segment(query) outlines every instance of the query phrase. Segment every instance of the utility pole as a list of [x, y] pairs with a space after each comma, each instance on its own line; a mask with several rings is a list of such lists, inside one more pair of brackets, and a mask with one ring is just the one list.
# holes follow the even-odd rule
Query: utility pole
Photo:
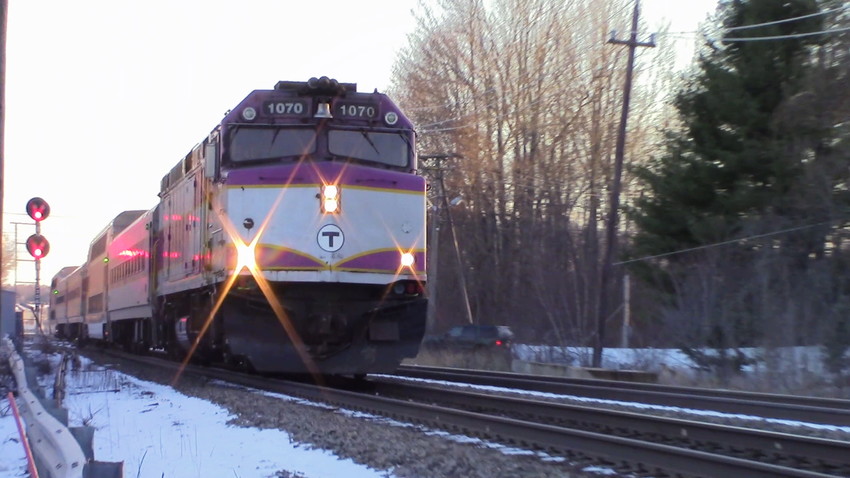
[[[469, 324], [474, 324], [466, 283], [464, 268], [452, 216], [451, 208], [454, 204], [447, 197], [444, 180], [444, 170], [443, 161], [454, 158], [461, 158], [459, 154], [436, 154], [432, 155], [419, 155], [420, 160], [436, 160], [436, 166], [431, 168], [424, 168], [436, 172], [439, 187], [438, 200], [442, 205], [436, 207], [435, 221], [436, 225], [435, 231], [439, 233], [440, 210], [446, 210], [448, 224], [452, 237], [458, 270], [458, 276], [460, 288], [465, 308], [465, 318]], [[432, 264], [429, 268], [429, 291], [432, 315], [429, 325], [432, 328], [435, 324], [437, 279], [436, 274], [436, 267], [432, 266], [439, 260], [430, 250], [428, 255]], [[435, 237], [432, 245], [439, 243], [439, 237]], [[434, 271], [434, 276], [430, 273]]]
[[[2, 213], [4, 198], [4, 145], [5, 123], [5, 85], [6, 51], [6, 34], [8, 3], [8, 0], [0, 0], [0, 264], [2, 264], [3, 249], [2, 245], [3, 229], [3, 217]], [[0, 294], [0, 305], [2, 305], [2, 294]], [[0, 289], [2, 289], [2, 284], [0, 284]]]
[[639, 0], [635, 0], [631, 29], [629, 40], [619, 40], [615, 38], [616, 32], [612, 32], [612, 36], [607, 43], [627, 45], [629, 49], [621, 115], [616, 144], [614, 176], [611, 183], [609, 200], [610, 208], [607, 219], [605, 248], [598, 294], [597, 325], [596, 340], [593, 353], [593, 367], [601, 367], [607, 317], [611, 308], [607, 307], [607, 292], [613, 271], [613, 261], [616, 248], [617, 230], [621, 183], [629, 107], [636, 47], [655, 47], [654, 38], [647, 42], [637, 42], [637, 32], [639, 21]]

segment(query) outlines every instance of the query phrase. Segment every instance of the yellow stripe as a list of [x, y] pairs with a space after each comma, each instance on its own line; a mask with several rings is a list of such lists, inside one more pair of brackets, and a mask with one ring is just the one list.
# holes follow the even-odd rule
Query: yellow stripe
[[[321, 190], [322, 184], [300, 184], [296, 185], [276, 184], [269, 185], [229, 185], [225, 187], [228, 189], [262, 189], [277, 188], [281, 189], [296, 188], [317, 188]], [[403, 194], [419, 195], [424, 196], [426, 191], [414, 191], [405, 189], [389, 188], [384, 188], [361, 186], [356, 186], [345, 184], [340, 185], [341, 190], [359, 190], [381, 192], [389, 192]]]
[[312, 188], [321, 187], [321, 185], [315, 184], [299, 184], [295, 185], [277, 184], [268, 184], [266, 185], [229, 185], [225, 187], [228, 189], [257, 189], [280, 188]]
[[404, 189], [383, 188], [362, 186], [340, 185], [341, 189], [344, 190], [350, 189], [370, 191], [385, 192], [391, 192], [403, 194], [423, 195], [424, 197], [425, 191], [415, 191]]

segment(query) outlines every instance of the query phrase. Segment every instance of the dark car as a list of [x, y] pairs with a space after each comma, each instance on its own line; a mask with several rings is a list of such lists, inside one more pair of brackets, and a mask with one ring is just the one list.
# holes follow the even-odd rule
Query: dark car
[[490, 350], [499, 351], [509, 354], [514, 335], [508, 326], [482, 325], [467, 325], [454, 327], [443, 335], [431, 336], [425, 338], [423, 345], [432, 350]]

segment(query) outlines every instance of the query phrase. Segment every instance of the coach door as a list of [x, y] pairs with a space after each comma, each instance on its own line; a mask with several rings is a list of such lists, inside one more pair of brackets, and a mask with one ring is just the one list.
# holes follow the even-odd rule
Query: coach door
[[203, 178], [199, 169], [195, 168], [188, 180], [186, 186], [186, 194], [185, 194], [187, 210], [189, 211], [186, 226], [187, 241], [185, 242], [188, 264], [188, 268], [193, 275], [198, 274], [201, 270], [202, 252], [201, 228], [202, 200], [202, 189], [201, 185]]

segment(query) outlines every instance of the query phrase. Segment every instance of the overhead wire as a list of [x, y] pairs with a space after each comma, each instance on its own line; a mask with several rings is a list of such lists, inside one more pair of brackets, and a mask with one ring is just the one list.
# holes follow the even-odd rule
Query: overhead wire
[[846, 5], [832, 10], [827, 10], [801, 16], [768, 22], [763, 23], [726, 28], [725, 31], [735, 31], [768, 26], [790, 22], [832, 13], [839, 11], [846, 10]]
[[770, 40], [778, 40], [802, 38], [818, 35], [837, 33], [848, 31], [850, 31], [850, 27], [844, 27], [846, 28], [831, 29], [814, 32], [810, 32], [794, 34], [780, 35], [760, 37], [731, 37], [733, 38], [726, 37], [715, 39], [711, 39], [712, 41], [729, 42], [765, 41]]
[[[844, 28], [834, 28], [813, 32], [755, 37], [735, 37], [707, 38], [711, 41], [722, 42], [764, 41], [790, 39], [826, 34], [838, 33], [850, 31], [850, 27]], [[800, 16], [774, 21], [728, 28], [723, 29], [725, 33], [769, 26], [830, 14], [847, 10], [847, 6], [843, 6], [837, 8]], [[686, 38], [701, 34], [696, 31], [689, 32], [685, 31], [679, 32], [660, 32], [656, 34], [660, 36], [662, 35], [676, 38]]]
[[822, 226], [831, 224], [842, 221], [847, 221], [847, 219], [834, 219], [832, 220], [819, 222], [766, 233], [753, 235], [710, 244], [709, 244], [648, 256], [612, 263], [615, 265], [623, 265], [651, 260], [680, 254], [740, 243], [749, 240], [758, 239]]

